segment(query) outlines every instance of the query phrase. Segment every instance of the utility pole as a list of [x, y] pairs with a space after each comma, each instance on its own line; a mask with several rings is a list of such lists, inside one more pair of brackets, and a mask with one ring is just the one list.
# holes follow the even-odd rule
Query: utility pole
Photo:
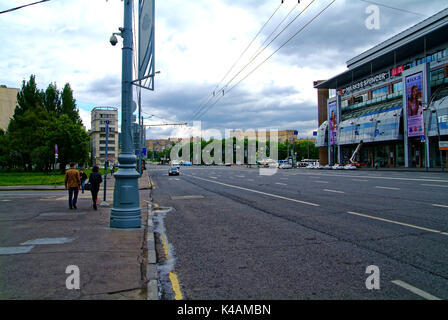
[[103, 202], [99, 205], [102, 207], [108, 207], [109, 205], [106, 201], [107, 183], [107, 179], [108, 161], [109, 133], [109, 125], [110, 121], [106, 119], [105, 123], [106, 127], [105, 126], [106, 133], [106, 137], [105, 164], [104, 184], [103, 189], [104, 187], [104, 191]]
[[122, 151], [118, 158], [119, 166], [119, 170], [115, 175], [114, 206], [111, 210], [110, 223], [111, 228], [141, 228], [141, 212], [139, 194], [138, 179], [140, 175], [136, 170], [136, 158], [133, 152], [131, 124], [132, 122], [132, 112], [131, 108], [133, 100], [133, 83], [133, 32], [132, 28], [133, 24], [132, 18], [133, 0], [124, 0], [124, 27], [120, 29], [123, 40], [122, 59], [122, 123], [121, 127], [122, 137]]

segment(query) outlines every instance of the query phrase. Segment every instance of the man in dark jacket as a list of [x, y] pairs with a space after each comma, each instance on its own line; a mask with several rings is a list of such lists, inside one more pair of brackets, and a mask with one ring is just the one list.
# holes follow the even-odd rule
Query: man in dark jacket
[[89, 183], [90, 183], [92, 187], [91, 188], [92, 197], [93, 205], [94, 210], [97, 210], [97, 199], [100, 187], [100, 185], [102, 182], [102, 178], [100, 173], [99, 172], [99, 168], [98, 166], [94, 166], [92, 170], [92, 172], [89, 177]]

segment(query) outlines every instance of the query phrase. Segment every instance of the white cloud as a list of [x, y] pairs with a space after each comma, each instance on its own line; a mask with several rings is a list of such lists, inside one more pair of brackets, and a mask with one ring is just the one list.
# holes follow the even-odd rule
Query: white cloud
[[[375, 45], [391, 33], [401, 30], [420, 21], [421, 17], [382, 8], [382, 26], [391, 26], [377, 34], [362, 32], [366, 4], [360, 1], [338, 1], [322, 16], [227, 95], [204, 118], [206, 128], [242, 128], [249, 123], [256, 123], [258, 127], [280, 126], [284, 129], [293, 128], [307, 133], [317, 128], [316, 92], [313, 88], [313, 81], [331, 78], [345, 69], [345, 60], [359, 54], [361, 49]], [[60, 89], [69, 81], [78, 102], [91, 106], [121, 106], [121, 40], [115, 48], [110, 45], [108, 37], [123, 24], [123, 1], [78, 0], [74, 1], [60, 0], [47, 2], [2, 15], [0, 27], [0, 53], [2, 60], [0, 67], [0, 84], [17, 87], [32, 74], [36, 75], [39, 88], [44, 89], [51, 82], [56, 82]], [[176, 121], [186, 121], [204, 98], [210, 97], [213, 89], [277, 7], [280, 1], [259, 0], [253, 1], [197, 0], [193, 1], [175, 0], [166, 1], [156, 0], [156, 69], [162, 72], [156, 79], [156, 91], [143, 91], [144, 111]], [[312, 8], [291, 25], [291, 32], [286, 32], [249, 67], [233, 80], [227, 90], [265, 59], [327, 2], [317, 0]], [[287, 0], [247, 53], [235, 67], [232, 74], [241, 69], [260, 46], [264, 39], [298, 1]], [[407, 8], [410, 1], [414, 10], [430, 15], [443, 8], [446, 1], [439, 0], [425, 1], [396, 0], [394, 6]], [[148, 137], [168, 136], [183, 133], [178, 127], [152, 127], [148, 132]], [[25, 1], [0, 0], [0, 10], [30, 3]], [[90, 128], [90, 111], [81, 107], [80, 114], [86, 127]], [[281, 119], [264, 112], [267, 107], [289, 115]], [[301, 1], [299, 8], [303, 9], [311, 0]], [[290, 18], [299, 12], [298, 8]]]

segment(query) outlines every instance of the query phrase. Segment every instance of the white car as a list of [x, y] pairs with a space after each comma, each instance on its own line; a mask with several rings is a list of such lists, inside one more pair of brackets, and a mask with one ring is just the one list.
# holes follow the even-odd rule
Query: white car
[[279, 165], [279, 168], [282, 169], [291, 169], [293, 168], [291, 164], [287, 163], [283, 163]]

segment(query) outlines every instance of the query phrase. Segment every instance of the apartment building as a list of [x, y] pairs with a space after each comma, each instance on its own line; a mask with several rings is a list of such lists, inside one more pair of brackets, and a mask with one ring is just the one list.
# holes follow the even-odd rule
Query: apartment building
[[104, 166], [106, 158], [106, 123], [108, 120], [109, 124], [108, 155], [109, 166], [112, 166], [113, 164], [118, 162], [119, 147], [118, 122], [118, 108], [112, 107], [95, 107], [91, 113], [91, 129], [90, 133], [91, 141], [91, 150], [92, 164], [95, 165]]

